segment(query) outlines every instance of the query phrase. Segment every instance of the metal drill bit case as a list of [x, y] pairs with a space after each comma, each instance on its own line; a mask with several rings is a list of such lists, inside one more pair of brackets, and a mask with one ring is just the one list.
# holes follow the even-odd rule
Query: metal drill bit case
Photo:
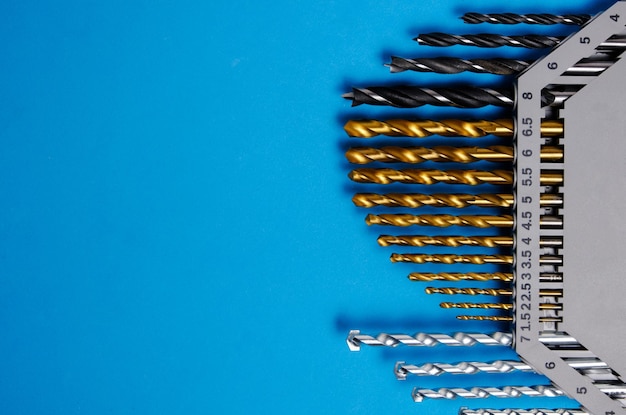
[[[621, 1], [599, 15], [519, 76], [516, 88], [516, 120], [515, 245], [514, 348], [521, 358], [547, 377], [592, 413], [602, 415], [625, 414], [626, 383], [619, 377], [626, 375], [626, 304], [623, 300], [626, 284], [623, 276], [626, 260], [623, 250], [626, 232], [626, 223], [623, 219], [623, 189], [607, 187], [610, 178], [617, 177], [618, 187], [626, 175], [626, 152], [624, 104], [626, 95], [626, 63], [622, 57], [598, 75], [585, 76], [563, 74], [581, 60], [593, 55], [600, 44], [626, 30], [626, 2]], [[563, 229], [541, 229], [538, 219], [547, 212], [538, 202], [544, 192], [557, 192], [563, 195], [564, 206], [548, 213], [562, 217]], [[564, 136], [558, 139], [541, 137], [539, 129], [542, 118], [562, 118], [564, 125]], [[540, 310], [540, 289], [560, 289], [563, 309], [559, 311]], [[560, 108], [542, 107], [541, 96], [544, 88], [572, 91]], [[539, 156], [542, 145], [564, 145], [564, 163], [541, 163]], [[550, 187], [539, 184], [539, 174], [548, 170], [561, 170], [564, 176], [562, 184]], [[539, 239], [557, 235], [563, 238], [563, 247], [555, 249], [539, 247]], [[551, 335], [570, 336], [571, 346], [556, 346], [551, 340]], [[578, 357], [597, 361], [595, 368], [576, 367]], [[546, 254], [563, 259], [552, 264], [540, 264], [540, 256]]]

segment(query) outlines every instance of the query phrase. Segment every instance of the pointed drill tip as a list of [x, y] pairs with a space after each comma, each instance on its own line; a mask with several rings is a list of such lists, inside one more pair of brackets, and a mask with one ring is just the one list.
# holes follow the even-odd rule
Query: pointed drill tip
[[351, 330], [348, 335], [346, 341], [350, 351], [360, 351], [360, 343], [356, 338], [356, 336], [360, 334], [360, 330]]
[[342, 98], [352, 100], [354, 99], [354, 94], [353, 92], [349, 92], [344, 94], [343, 93]]
[[414, 388], [412, 392], [412, 397], [414, 401], [418, 403], [423, 402], [424, 399], [423, 395], [419, 392], [419, 389], [415, 388]]
[[397, 361], [394, 367], [394, 373], [396, 376], [397, 380], [399, 380], [403, 381], [407, 379], [407, 375], [406, 371], [402, 370], [402, 366], [407, 362], [401, 361]]

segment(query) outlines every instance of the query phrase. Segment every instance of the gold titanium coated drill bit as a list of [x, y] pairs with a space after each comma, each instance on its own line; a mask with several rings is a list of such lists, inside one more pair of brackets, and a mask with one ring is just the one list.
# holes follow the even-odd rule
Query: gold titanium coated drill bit
[[[509, 310], [513, 309], [513, 303], [477, 303], [463, 302], [461, 303], [445, 302], [440, 303], [440, 307], [446, 309], [488, 309]], [[562, 311], [563, 307], [562, 304], [548, 303], [543, 303], [539, 305], [539, 310], [545, 310]]]
[[[513, 119], [479, 120], [465, 120], [453, 119], [434, 121], [436, 120], [405, 120], [395, 119], [383, 121], [369, 119], [367, 120], [350, 120], [344, 125], [344, 129], [350, 137], [369, 138], [380, 135], [399, 137], [409, 137], [422, 138], [437, 135], [447, 137], [460, 137], [475, 138], [493, 135], [500, 137], [513, 137], [514, 133]], [[548, 120], [544, 119], [541, 123], [540, 130], [542, 137], [561, 137], [564, 131], [563, 120]]]
[[507, 25], [520, 24], [551, 25], [559, 24], [570, 25], [582, 25], [589, 21], [591, 16], [587, 14], [572, 14], [560, 15], [543, 13], [539, 14], [527, 14], [501, 13], [487, 14], [470, 12], [466, 13], [462, 16], [464, 23], [471, 24], [487, 23], [494, 24], [503, 24]]
[[359, 207], [366, 207], [368, 208], [377, 206], [418, 208], [422, 206], [463, 208], [471, 206], [488, 207], [500, 207], [505, 208], [512, 207], [514, 203], [514, 196], [511, 194], [482, 194], [476, 195], [464, 194], [383, 194], [359, 193], [354, 195], [352, 199], [354, 204]]
[[[425, 290], [426, 294], [463, 295], [478, 295], [501, 296], [508, 296], [513, 295], [513, 290], [510, 288], [469, 288], [447, 287], [427, 287]], [[539, 296], [544, 297], [562, 296], [562, 289], [539, 289]]]
[[[414, 193], [410, 194], [402, 193], [379, 194], [369, 193], [358, 193], [353, 196], [352, 200], [355, 206], [369, 208], [377, 206], [418, 208], [424, 206], [462, 208], [473, 206], [492, 208], [490, 207], [508, 208], [513, 206], [514, 202], [514, 198], [513, 194], [450, 194], [446, 193], [440, 194], [424, 194]], [[563, 207], [563, 199], [561, 194], [542, 194], [540, 197], [540, 207]]]
[[[510, 322], [514, 321], [513, 316], [487, 316], [465, 315], [460, 315], [456, 317], [458, 320], [469, 321], [481, 321], [504, 322]], [[540, 317], [539, 320], [540, 323], [561, 323], [563, 318], [559, 317]]]
[[[368, 214], [365, 220], [367, 225], [380, 225], [401, 227], [405, 227], [415, 225], [424, 226], [448, 227], [453, 225], [460, 226], [469, 226], [481, 228], [494, 227], [512, 227], [514, 223], [514, 218], [510, 215], [501, 215], [497, 216], [485, 215], [460, 215], [458, 216], [445, 214], [439, 215], [423, 215], [401, 214]], [[542, 216], [539, 221], [540, 227], [550, 228], [562, 226], [562, 217], [558, 216]]]
[[480, 265], [487, 264], [506, 264], [508, 265], [513, 263], [513, 256], [509, 255], [490, 255], [468, 254], [464, 255], [444, 254], [401, 254], [393, 253], [390, 258], [391, 262], [398, 263], [417, 263], [421, 264], [428, 263], [457, 264], [455, 263]]
[[[468, 147], [436, 146], [431, 148], [421, 147], [409, 147], [387, 146], [381, 148], [365, 147], [358, 147], [350, 148], [345, 154], [347, 160], [354, 164], [367, 164], [372, 162], [417, 164], [429, 161], [435, 162], [471, 163], [480, 161], [499, 162], [511, 162], [515, 159], [514, 147], [498, 145], [483, 148], [479, 147]], [[557, 162], [563, 160], [563, 146], [542, 146], [540, 156], [541, 162]]]
[[509, 296], [513, 295], [513, 290], [509, 288], [468, 288], [446, 287], [427, 287], [425, 290], [426, 294], [464, 295], [468, 295], [505, 296]]
[[497, 409], [470, 409], [462, 408], [459, 413], [459, 415], [593, 415], [588, 412], [580, 408], [574, 409]]
[[[437, 183], [472, 185], [488, 184], [499, 185], [513, 185], [513, 173], [509, 170], [494, 170], [490, 171], [478, 170], [453, 170], [415, 169], [403, 169], [399, 170], [386, 168], [360, 168], [352, 170], [349, 174], [349, 178], [354, 181], [360, 183], [388, 184], [396, 182], [411, 184], [420, 184], [429, 185]], [[540, 177], [540, 184], [543, 186], [558, 186], [563, 184], [563, 172], [542, 171]]]
[[554, 397], [565, 396], [565, 393], [560, 389], [554, 386], [521, 386], [491, 387], [475, 387], [470, 389], [458, 388], [441, 388], [437, 390], [414, 388], [412, 395], [415, 402], [421, 402], [426, 399], [444, 399], [467, 398], [487, 398], [491, 397], [506, 398], [531, 397]]
[[440, 281], [479, 281], [483, 282], [488, 281], [492, 281], [513, 282], [513, 273], [507, 273], [498, 272], [494, 273], [479, 273], [469, 272], [467, 273], [412, 273], [408, 275], [409, 280], [421, 282]]
[[498, 374], [517, 372], [526, 372], [535, 373], [533, 367], [521, 361], [505, 360], [497, 360], [492, 362], [480, 362], [472, 361], [453, 364], [441, 363], [428, 363], [418, 366], [401, 361], [397, 362], [394, 368], [394, 372], [398, 380], [406, 380], [409, 375], [420, 376], [439, 376], [443, 374], [462, 375], [471, 375], [479, 373]]
[[360, 350], [361, 345], [376, 346], [396, 347], [400, 345], [422, 347], [432, 347], [440, 345], [449, 346], [465, 346], [470, 347], [478, 344], [488, 346], [511, 346], [513, 338], [512, 333], [496, 332], [490, 334], [478, 333], [468, 333], [458, 332], [451, 335], [445, 334], [419, 333], [413, 335], [381, 333], [374, 337], [369, 335], [361, 334], [359, 330], [351, 330], [348, 335], [347, 339], [347, 343], [351, 351], [356, 351]]
[[[421, 264], [428, 263], [432, 263], [455, 264], [455, 263], [480, 265], [487, 264], [513, 264], [513, 256], [507, 255], [489, 255], [467, 254], [463, 255], [447, 254], [403, 254], [393, 253], [390, 258], [391, 262], [398, 263], [417, 263]], [[562, 256], [545, 255], [541, 255], [539, 261], [540, 265], [545, 265], [562, 266], [563, 260]]]
[[[419, 235], [398, 235], [400, 236], [380, 235], [377, 240], [380, 246], [386, 247], [395, 245], [400, 246], [445, 246], [449, 247], [470, 246], [479, 246], [492, 248], [503, 247], [512, 247], [514, 243], [513, 237], [509, 236], [471, 236], [441, 235], [437, 236]], [[540, 247], [562, 248], [563, 244], [562, 238], [556, 237], [545, 237], [540, 240]]]
[[415, 225], [424, 226], [448, 227], [453, 225], [460, 226], [469, 226], [481, 228], [494, 227], [512, 227], [514, 222], [513, 216], [509, 215], [494, 216], [492, 215], [462, 215], [458, 216], [452, 215], [423, 215], [401, 214], [379, 214], [381, 215], [368, 214], [365, 220], [367, 225], [381, 225], [405, 227]]

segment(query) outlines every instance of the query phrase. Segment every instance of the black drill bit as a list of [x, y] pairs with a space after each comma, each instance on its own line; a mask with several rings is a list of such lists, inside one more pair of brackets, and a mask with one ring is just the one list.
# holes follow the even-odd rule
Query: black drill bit
[[[509, 75], [516, 74], [526, 69], [533, 62], [504, 58], [474, 59], [465, 59], [453, 57], [421, 58], [405, 58], [392, 56], [392, 62], [387, 65], [392, 73], [396, 73], [405, 71], [426, 72], [430, 72], [444, 74], [455, 74], [463, 72], [484, 73], [500, 75]], [[609, 55], [605, 54], [599, 54], [595, 57], [582, 59], [573, 66], [565, 71], [564, 74], [569, 75], [596, 75], [602, 72], [612, 65], [616, 60]]]
[[565, 15], [543, 14], [525, 14], [503, 13], [490, 14], [474, 13], [467, 13], [462, 16], [463, 22], [470, 24], [486, 23], [497, 24], [527, 24], [550, 25], [558, 24], [573, 25], [583, 25], [592, 17], [587, 14], [571, 14]]
[[407, 70], [419, 72], [432, 72], [444, 74], [455, 74], [463, 72], [486, 73], [501, 75], [507, 75], [516, 74], [526, 69], [530, 64], [530, 62], [512, 59], [502, 58], [480, 59], [465, 59], [450, 57], [426, 58], [405, 58], [392, 56], [392, 62], [387, 65], [392, 73], [402, 72]]
[[491, 48], [506, 46], [529, 48], [548, 48], [553, 47], [560, 43], [564, 38], [551, 36], [539, 35], [520, 35], [510, 36], [484, 33], [480, 34], [455, 35], [437, 32], [432, 33], [420, 34], [415, 40], [422, 45], [443, 47], [456, 45], [475, 46]]
[[[357, 106], [363, 104], [404, 108], [413, 108], [425, 105], [442, 106], [451, 106], [463, 108], [477, 108], [489, 105], [511, 107], [514, 103], [514, 91], [510, 89], [495, 89], [466, 86], [455, 88], [426, 88], [414, 86], [395, 86], [391, 87], [379, 86], [364, 88], [353, 88], [352, 92], [344, 94], [344, 98], [352, 100], [352, 105]], [[545, 89], [542, 93], [542, 106], [552, 105], [558, 97]]]

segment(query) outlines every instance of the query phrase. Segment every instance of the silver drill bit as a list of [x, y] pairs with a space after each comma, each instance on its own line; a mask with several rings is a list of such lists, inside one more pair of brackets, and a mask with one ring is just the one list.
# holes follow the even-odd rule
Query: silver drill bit
[[501, 409], [503, 410], [495, 409], [468, 409], [464, 408], [458, 413], [461, 415], [592, 415], [588, 412], [581, 409]]
[[463, 15], [462, 18], [465, 23], [472, 24], [486, 23], [495, 24], [508, 24], [506, 25], [519, 24], [554, 25], [554, 24], [575, 25], [583, 25], [592, 17], [587, 14], [575, 14], [559, 15], [543, 13], [541, 14], [527, 14], [501, 13], [487, 14], [470, 12]]
[[444, 374], [466, 374], [470, 375], [478, 373], [509, 373], [517, 371], [524, 372], [535, 372], [532, 366], [520, 361], [498, 360], [490, 363], [482, 362], [461, 362], [456, 364], [436, 363], [429, 363], [419, 366], [405, 363], [401, 361], [396, 363], [394, 371], [398, 380], [405, 380], [409, 375], [422, 376], [438, 376]]
[[472, 346], [479, 344], [489, 346], [511, 346], [513, 338], [512, 333], [499, 332], [495, 332], [491, 334], [475, 333], [467, 333], [459, 332], [452, 335], [444, 334], [440, 334], [418, 333], [414, 335], [380, 333], [375, 337], [368, 335], [361, 334], [359, 330], [351, 330], [348, 335], [347, 342], [349, 349], [353, 351], [359, 351], [362, 344], [370, 346], [379, 346], [396, 347], [401, 344], [407, 346], [422, 346], [431, 347], [439, 345], [452, 346]]
[[426, 399], [444, 399], [467, 398], [471, 399], [495, 397], [502, 398], [533, 397], [555, 397], [564, 396], [564, 392], [557, 387], [539, 385], [541, 386], [509, 386], [501, 388], [493, 387], [475, 387], [470, 389], [460, 388], [441, 388], [437, 390], [414, 388], [412, 395], [415, 402], [421, 402]]

